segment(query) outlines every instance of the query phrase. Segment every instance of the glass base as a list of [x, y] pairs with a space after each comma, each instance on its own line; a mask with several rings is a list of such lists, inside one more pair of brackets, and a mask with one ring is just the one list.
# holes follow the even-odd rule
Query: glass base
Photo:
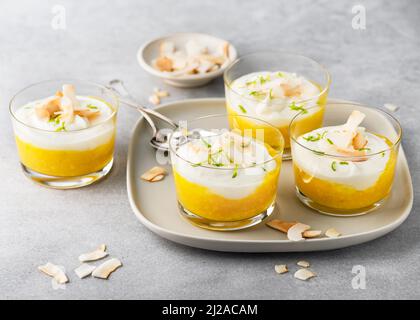
[[178, 208], [179, 206], [181, 216], [188, 220], [192, 224], [202, 228], [211, 230], [220, 231], [230, 231], [239, 230], [251, 227], [258, 224], [273, 213], [275, 206], [275, 201], [264, 211], [253, 217], [247, 219], [234, 221], [216, 221], [207, 219], [196, 215], [188, 210], [184, 207], [178, 201]]
[[282, 159], [283, 160], [291, 160], [292, 158], [291, 149], [289, 148], [285, 148], [283, 152]]
[[24, 173], [27, 177], [36, 183], [46, 187], [57, 189], [71, 189], [83, 187], [91, 184], [100, 180], [106, 176], [110, 172], [113, 165], [113, 158], [104, 168], [98, 171], [88, 174], [80, 176], [68, 177], [58, 177], [42, 174], [32, 170], [21, 163]]
[[385, 202], [387, 198], [385, 198], [367, 207], [349, 210], [344, 210], [335, 208], [331, 208], [317, 203], [307, 197], [296, 187], [296, 194], [300, 201], [308, 207], [322, 214], [333, 216], [346, 217], [351, 217], [363, 215], [373, 211], [379, 208]]

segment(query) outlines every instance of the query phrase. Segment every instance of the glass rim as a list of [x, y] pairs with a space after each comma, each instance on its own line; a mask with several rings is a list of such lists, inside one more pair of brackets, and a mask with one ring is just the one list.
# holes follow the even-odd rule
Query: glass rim
[[[271, 159], [245, 167], [240, 167], [236, 168], [236, 170], [242, 170], [256, 167], [261, 166], [276, 160], [283, 155], [285, 142], [280, 130], [272, 125], [268, 122], [253, 117], [242, 115], [231, 115], [227, 113], [221, 113], [219, 114], [213, 114], [199, 117], [191, 120], [187, 120], [187, 123], [189, 123], [209, 118], [224, 117], [225, 119], [229, 119], [229, 117], [242, 117], [257, 120], [274, 129], [278, 132], [281, 138], [281, 142], [282, 146], [280, 151], [276, 152], [275, 156], [271, 156]], [[182, 157], [178, 154], [177, 150], [174, 150], [173, 146], [171, 142], [173, 137], [176, 132], [179, 132], [179, 127], [177, 130], [173, 131], [170, 135], [168, 140], [169, 150], [171, 152], [180, 159], [196, 167], [200, 167], [209, 169], [220, 170], [235, 170], [235, 166], [232, 168], [222, 167], [217, 167], [209, 165], [196, 164]]]
[[[303, 58], [314, 63], [319, 66], [326, 76], [326, 82], [323, 86], [321, 91], [317, 94], [307, 99], [297, 100], [293, 102], [300, 104], [304, 104], [310, 102], [315, 98], [319, 99], [321, 96], [327, 92], [330, 86], [331, 82], [331, 76], [328, 70], [324, 65], [313, 59], [307, 56], [300, 54], [292, 52], [279, 50], [266, 50], [264, 51], [258, 51], [244, 55], [238, 58], [234, 61], [228, 66], [223, 74], [224, 83], [231, 91], [242, 98], [249, 100], [249, 101], [258, 102], [259, 100], [253, 97], [247, 97], [239, 93], [233, 89], [231, 85], [236, 79], [231, 81], [227, 80], [227, 75], [232, 68], [239, 63], [245, 59], [254, 56], [265, 54], [280, 54], [293, 56]], [[278, 99], [274, 99], [271, 101], [283, 100], [279, 98]]]
[[[389, 117], [393, 121], [394, 121], [397, 126], [397, 137], [396, 141], [391, 144], [388, 148], [381, 150], [371, 154], [355, 156], [339, 155], [330, 154], [326, 153], [321, 153], [320, 156], [326, 156], [331, 158], [342, 159], [364, 159], [382, 154], [382, 153], [391, 151], [395, 147], [401, 142], [403, 131], [402, 127], [399, 121], [392, 115], [388, 112], [381, 109], [367, 106], [359, 103], [347, 102], [334, 102], [334, 104], [350, 105], [357, 106], [361, 106], [367, 108], [372, 109], [380, 113]], [[320, 153], [319, 150], [312, 149], [298, 142], [292, 134], [292, 126], [296, 121], [299, 116], [304, 114], [306, 112], [303, 110], [293, 117], [290, 123], [288, 128], [290, 139], [301, 147], [312, 152], [316, 153]], [[315, 108], [318, 108], [318, 106], [315, 106], [305, 109], [308, 110]], [[328, 101], [326, 105], [329, 105]]]
[[[109, 89], [105, 86], [92, 81], [84, 80], [73, 78], [63, 78], [61, 79], [52, 79], [40, 81], [26, 86], [13, 95], [9, 102], [9, 112], [13, 119], [28, 128], [39, 131], [54, 134], [69, 134], [79, 132], [90, 129], [103, 124], [113, 118], [116, 114], [118, 110], [119, 104], [119, 99], [117, 95], [113, 91]], [[48, 83], [59, 82], [66, 83], [64, 82], [79, 82], [95, 86], [106, 91], [112, 95], [115, 99], [115, 105], [110, 115], [106, 119], [86, 128], [82, 128], [74, 130], [68, 131], [53, 131], [35, 127], [28, 124], [24, 122], [17, 118], [14, 111], [12, 111], [12, 106], [16, 98], [25, 91], [36, 86]]]

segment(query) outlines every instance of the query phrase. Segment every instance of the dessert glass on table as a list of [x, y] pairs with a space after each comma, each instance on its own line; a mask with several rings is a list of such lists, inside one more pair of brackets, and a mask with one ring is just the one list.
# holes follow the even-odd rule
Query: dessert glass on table
[[[347, 111], [340, 112], [340, 117], [328, 117], [324, 127], [308, 132], [299, 119], [305, 114], [298, 114], [292, 121], [290, 126], [291, 144], [297, 196], [303, 203], [319, 212], [331, 215], [344, 216], [365, 214], [377, 208], [384, 202], [391, 190], [396, 166], [398, 151], [401, 139], [401, 128], [397, 120], [389, 114], [379, 110], [366, 108], [366, 114], [358, 110], [361, 105], [352, 105], [346, 104]], [[384, 125], [384, 119], [388, 120], [388, 125]]]
[[18, 152], [23, 170], [27, 177], [40, 184], [50, 187], [62, 189], [76, 188], [90, 184], [104, 177], [112, 169], [116, 127], [116, 115], [118, 107], [118, 100], [112, 92], [104, 87], [88, 82], [76, 80], [67, 81], [54, 81], [41, 82], [27, 87], [16, 94], [12, 99], [9, 106]]
[[[215, 230], [234, 230], [246, 228], [258, 223], [271, 214], [274, 210], [284, 142], [283, 138], [279, 130], [260, 120], [244, 116], [222, 114], [203, 117], [186, 123], [171, 135], [169, 139], [170, 151], [177, 197], [181, 215], [194, 224], [204, 228]], [[246, 128], [242, 124], [244, 120], [271, 128], [271, 145], [265, 142], [265, 131], [251, 126]]]
[[[330, 76], [326, 69], [315, 61], [304, 56], [288, 53], [273, 51], [252, 54], [241, 57], [228, 67], [224, 75], [227, 113], [233, 115], [247, 115], [267, 122], [279, 129], [283, 135], [285, 142], [285, 151], [282, 159], [290, 159], [290, 141], [288, 130], [291, 119], [303, 110], [311, 109], [300, 120], [308, 132], [315, 129], [321, 125], [330, 82]], [[246, 120], [240, 125], [246, 127], [258, 125], [254, 122]], [[270, 135], [266, 134], [266, 139], [270, 144]]]

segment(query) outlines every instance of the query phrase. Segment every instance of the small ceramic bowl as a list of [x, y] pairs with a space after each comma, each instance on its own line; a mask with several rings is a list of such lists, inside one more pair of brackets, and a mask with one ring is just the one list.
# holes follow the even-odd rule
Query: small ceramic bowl
[[137, 57], [139, 63], [141, 67], [151, 74], [162, 79], [167, 83], [173, 86], [187, 88], [201, 86], [222, 75], [224, 71], [237, 57], [237, 52], [233, 45], [229, 43], [228, 51], [229, 53], [228, 60], [217, 70], [204, 73], [178, 75], [170, 72], [164, 72], [160, 71], [153, 66], [153, 62], [160, 54], [160, 50], [161, 44], [168, 41], [173, 42], [178, 50], [185, 50], [186, 44], [189, 40], [194, 40], [207, 46], [210, 51], [220, 47], [227, 41], [210, 35], [198, 33], [176, 33], [170, 35], [155, 39], [146, 43], [138, 50]]

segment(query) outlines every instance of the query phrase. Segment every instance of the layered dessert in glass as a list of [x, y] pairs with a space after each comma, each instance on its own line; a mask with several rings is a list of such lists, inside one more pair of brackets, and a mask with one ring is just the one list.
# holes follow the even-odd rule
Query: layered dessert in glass
[[[229, 114], [234, 115], [247, 115], [267, 122], [279, 129], [283, 135], [286, 149], [290, 149], [290, 141], [288, 130], [291, 119], [299, 113], [304, 111], [305, 115], [300, 120], [309, 132], [321, 125], [330, 82], [329, 74], [321, 65], [309, 58], [298, 55], [273, 51], [252, 54], [239, 59], [226, 70], [225, 75], [226, 106]], [[257, 124], [244, 120], [243, 126], [257, 126]], [[286, 151], [283, 158], [290, 158], [290, 152]], [[270, 135], [266, 134], [266, 139], [270, 144]]]
[[[176, 191], [181, 214], [191, 222], [201, 227], [216, 230], [233, 230], [245, 228], [256, 224], [272, 213], [274, 208], [284, 142], [281, 133], [273, 127], [273, 134], [277, 131], [275, 148], [264, 141], [264, 131], [253, 128], [235, 127], [229, 130], [228, 119], [235, 126], [239, 120], [245, 120], [243, 116], [216, 115], [201, 118], [187, 122], [187, 127], [180, 128], [171, 135], [169, 142]], [[251, 121], [260, 122], [256, 118]]]
[[[369, 116], [357, 109], [350, 111], [345, 111], [347, 119], [330, 119], [326, 126], [307, 132], [301, 126], [299, 122], [300, 114], [293, 119], [290, 126], [294, 172], [298, 198], [304, 203], [319, 212], [334, 215], [360, 215], [371, 211], [382, 204], [390, 192], [392, 186], [401, 136], [401, 128], [397, 121], [391, 116], [379, 110], [365, 108]], [[354, 108], [361, 108], [357, 104]], [[347, 109], [352, 106], [347, 104]], [[386, 125], [382, 125], [386, 119]]]
[[117, 99], [107, 88], [86, 82], [76, 81], [66, 84], [59, 81], [47, 81], [28, 87], [17, 94], [10, 103], [10, 108], [17, 147], [21, 163], [25, 174], [33, 180], [46, 186], [65, 189], [83, 186], [98, 180], [107, 174], [112, 167], [116, 128]]

